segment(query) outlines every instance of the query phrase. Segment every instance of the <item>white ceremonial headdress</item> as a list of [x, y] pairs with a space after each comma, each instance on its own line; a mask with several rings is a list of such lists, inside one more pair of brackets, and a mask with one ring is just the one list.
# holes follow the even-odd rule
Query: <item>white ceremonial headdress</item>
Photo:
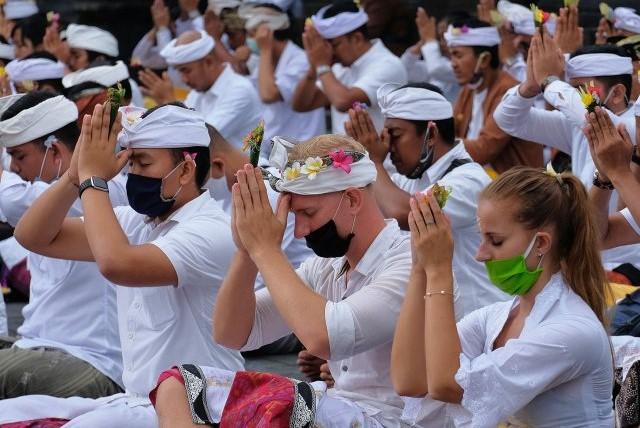
[[245, 20], [245, 30], [254, 30], [261, 24], [267, 24], [271, 30], [275, 31], [289, 28], [290, 24], [289, 18], [287, 14], [268, 7], [253, 6], [255, 7], [241, 7], [238, 12], [238, 15]]
[[74, 122], [78, 119], [78, 110], [75, 103], [60, 95], [46, 100], [31, 108], [23, 110], [15, 116], [9, 119], [0, 122], [0, 145], [9, 148], [24, 144], [32, 141], [36, 139], [48, 136], [64, 126]]
[[632, 74], [633, 70], [633, 66], [631, 58], [608, 53], [596, 53], [592, 54], [585, 54], [576, 56], [568, 60], [566, 67], [566, 72], [567, 78], [593, 77], [608, 76], [614, 76], [626, 74]]
[[200, 32], [200, 38], [186, 44], [176, 46], [177, 38], [172, 40], [168, 45], [163, 48], [160, 54], [167, 62], [168, 64], [173, 66], [190, 63], [202, 59], [208, 55], [215, 46], [215, 41], [209, 34], [202, 30]]
[[636, 10], [631, 8], [625, 7], [618, 7], [613, 10], [614, 24], [615, 28], [631, 32], [636, 34], [640, 34], [640, 16], [636, 12]]
[[331, 17], [325, 18], [324, 17], [325, 12], [332, 6], [328, 5], [319, 10], [316, 14], [311, 17], [313, 25], [320, 35], [325, 39], [332, 39], [349, 33], [359, 28], [368, 22], [368, 16], [362, 7], [356, 12], [343, 12]]
[[208, 9], [214, 12], [216, 16], [220, 16], [222, 10], [229, 8], [229, 9], [233, 9], [241, 5], [241, 1], [237, 0], [208, 0]]
[[122, 107], [118, 110], [122, 113], [122, 122], [123, 128], [118, 137], [118, 144], [124, 148], [183, 148], [195, 146], [209, 147], [210, 137], [203, 116], [194, 110], [172, 105], [166, 105], [155, 110], [144, 118], [140, 118], [146, 110], [135, 107]]
[[450, 24], [444, 36], [449, 47], [464, 46], [481, 46], [490, 47], [499, 45], [501, 39], [500, 38], [498, 31], [495, 27], [485, 27], [473, 28], [465, 26], [458, 28], [456, 28], [451, 25]]
[[419, 120], [419, 121], [448, 119], [453, 117], [453, 109], [451, 103], [447, 100], [439, 93], [422, 88], [408, 87], [400, 89], [403, 85], [392, 83], [387, 83], [380, 87], [377, 92], [378, 103], [382, 113], [385, 118], [395, 118], [407, 120]]
[[93, 82], [105, 87], [110, 87], [129, 78], [129, 71], [126, 65], [121, 61], [117, 61], [116, 65], [97, 66], [78, 71], [68, 74], [62, 79], [62, 83], [65, 88], [69, 88], [87, 82]]
[[83, 49], [107, 55], [111, 57], [115, 57], [119, 56], [118, 41], [110, 32], [97, 27], [74, 24], [70, 24], [66, 30], [66, 40], [71, 48]]
[[518, 34], [533, 36], [536, 30], [532, 10], [519, 4], [513, 3], [507, 0], [498, 0], [497, 7], [498, 12], [512, 24], [514, 32]]
[[5, 69], [10, 79], [15, 82], [30, 80], [37, 81], [41, 80], [60, 79], [64, 76], [65, 68], [63, 63], [44, 58], [32, 58], [34, 59], [13, 60], [6, 65]]
[[13, 20], [21, 19], [29, 17], [38, 13], [39, 11], [38, 7], [35, 0], [8, 0], [4, 6], [4, 15], [6, 19]]
[[288, 157], [288, 150], [294, 145], [283, 138], [277, 136], [272, 138], [273, 145], [269, 161], [270, 166], [280, 170], [281, 177], [271, 176], [267, 178], [274, 189], [279, 192], [286, 192], [301, 195], [318, 195], [342, 191], [354, 187], [364, 187], [376, 181], [377, 173], [375, 165], [366, 153], [337, 150], [322, 157], [310, 157], [305, 160], [289, 162]]
[[26, 94], [14, 94], [16, 95], [11, 95], [3, 97], [0, 98], [0, 119], [3, 113], [8, 109], [17, 101], [25, 95]]
[[12, 60], [15, 59], [15, 48], [13, 45], [9, 44], [0, 43], [0, 59], [8, 60]]

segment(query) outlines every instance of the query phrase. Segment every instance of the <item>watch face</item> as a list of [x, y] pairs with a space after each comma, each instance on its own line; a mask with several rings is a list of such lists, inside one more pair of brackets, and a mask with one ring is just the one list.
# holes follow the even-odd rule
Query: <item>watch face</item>
[[98, 188], [101, 189], [108, 190], [108, 186], [107, 182], [103, 179], [99, 177], [92, 177], [91, 179], [92, 187]]

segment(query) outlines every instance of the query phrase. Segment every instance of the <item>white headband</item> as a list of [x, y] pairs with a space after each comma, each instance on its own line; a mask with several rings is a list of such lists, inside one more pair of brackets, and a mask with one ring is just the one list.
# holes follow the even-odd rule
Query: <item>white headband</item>
[[407, 120], [417, 120], [421, 121], [430, 120], [439, 120], [448, 119], [453, 117], [453, 110], [450, 102], [441, 95], [436, 92], [421, 88], [414, 88], [410, 87], [399, 89], [402, 85], [392, 83], [388, 83], [380, 87], [377, 92], [378, 103], [382, 113], [385, 118], [395, 118]]
[[614, 9], [613, 14], [615, 21], [614, 26], [615, 28], [631, 32], [636, 34], [640, 34], [640, 16], [635, 13], [635, 9], [630, 8], [626, 7], [618, 7]]
[[129, 72], [127, 66], [121, 61], [117, 61], [116, 65], [108, 66], [100, 66], [88, 68], [83, 70], [71, 73], [65, 76], [62, 80], [63, 86], [67, 88], [87, 82], [93, 82], [105, 87], [110, 87], [129, 78]]
[[60, 79], [64, 76], [65, 68], [63, 63], [44, 58], [32, 58], [34, 59], [14, 60], [8, 63], [5, 68], [10, 79], [15, 82], [18, 82], [30, 80], [37, 81], [41, 80]]
[[24, 96], [26, 94], [14, 94], [16, 95], [11, 95], [3, 97], [0, 98], [0, 119], [3, 113], [9, 108], [18, 100]]
[[328, 18], [323, 17], [325, 13], [332, 5], [327, 5], [319, 10], [316, 14], [311, 17], [313, 25], [320, 35], [325, 39], [332, 39], [349, 33], [359, 28], [368, 22], [368, 16], [365, 11], [361, 8], [356, 12], [343, 12]]
[[209, 34], [202, 30], [200, 32], [200, 38], [186, 44], [176, 46], [177, 38], [172, 40], [170, 43], [161, 50], [160, 55], [166, 60], [169, 65], [179, 65], [197, 61], [207, 56], [215, 46], [215, 41]]
[[11, 60], [15, 59], [15, 47], [12, 45], [8, 44], [0, 43], [0, 59]]
[[35, 1], [31, 0], [8, 0], [4, 7], [4, 15], [6, 19], [13, 20], [21, 19], [29, 17], [38, 13], [39, 11], [38, 7]]
[[239, 9], [238, 14], [245, 21], [245, 30], [254, 30], [261, 24], [267, 24], [270, 29], [274, 31], [281, 30], [289, 28], [290, 24], [289, 18], [287, 14], [267, 7], [247, 7]]
[[66, 40], [71, 48], [83, 49], [107, 55], [111, 57], [117, 57], [119, 52], [117, 39], [109, 32], [96, 27], [76, 24], [71, 24], [67, 27], [66, 34]]
[[498, 12], [512, 24], [515, 33], [520, 34], [533, 36], [535, 33], [535, 28], [532, 10], [519, 4], [513, 3], [507, 0], [498, 0], [497, 7]]
[[157, 109], [144, 118], [140, 118], [146, 110], [141, 108], [131, 107], [121, 107], [123, 129], [118, 136], [118, 144], [124, 148], [185, 148], [195, 146], [209, 147], [210, 137], [203, 117], [196, 111], [178, 106], [168, 105]]
[[576, 56], [570, 59], [567, 63], [566, 70], [567, 78], [593, 77], [608, 76], [613, 76], [627, 74], [632, 74], [633, 70], [633, 66], [631, 58], [608, 53], [596, 53], [592, 54], [585, 54]]
[[455, 28], [450, 24], [444, 36], [449, 47], [464, 46], [483, 46], [490, 47], [498, 45], [501, 41], [498, 31], [495, 27], [487, 27], [471, 28], [463, 25], [461, 28]]
[[60, 95], [46, 100], [31, 108], [23, 110], [15, 116], [9, 119], [0, 122], [0, 145], [8, 148], [27, 143], [39, 138], [48, 136], [63, 127], [76, 121], [78, 117], [78, 110], [75, 104], [71, 101]]
[[215, 15], [220, 16], [222, 10], [228, 8], [233, 9], [240, 6], [241, 2], [237, 0], [209, 0], [208, 5], [208, 9], [214, 11]]
[[[301, 195], [318, 195], [342, 191], [354, 187], [358, 188], [367, 186], [376, 180], [377, 174], [375, 165], [366, 153], [345, 152], [340, 150], [329, 153], [327, 157], [310, 157], [303, 161], [288, 164], [288, 149], [293, 145], [279, 136], [272, 138], [273, 146], [269, 161], [271, 166], [281, 171], [281, 178], [272, 182], [278, 192], [286, 192]], [[270, 183], [275, 180], [270, 177]]]

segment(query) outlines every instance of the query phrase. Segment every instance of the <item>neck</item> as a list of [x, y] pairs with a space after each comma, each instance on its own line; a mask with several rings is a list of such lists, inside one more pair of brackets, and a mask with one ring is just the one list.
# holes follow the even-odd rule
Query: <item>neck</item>
[[358, 59], [366, 53], [373, 45], [373, 44], [370, 40], [366, 40], [356, 47], [355, 52], [356, 56], [356, 60]]
[[490, 68], [484, 72], [482, 84], [474, 91], [478, 92], [482, 92], [483, 91], [494, 84], [497, 79], [499, 71], [499, 70], [491, 68]]
[[195, 185], [191, 185], [182, 189], [179, 194], [170, 210], [165, 214], [163, 216], [159, 216], [156, 220], [157, 223], [160, 223], [166, 220], [176, 212], [188, 203], [200, 196], [201, 192]]
[[452, 150], [455, 145], [455, 143], [451, 144], [441, 141], [439, 141], [435, 143], [434, 148], [433, 165], [434, 164], [449, 152]]
[[213, 86], [220, 76], [224, 71], [225, 67], [225, 63], [220, 63], [211, 68], [213, 69], [212, 70], [209, 75], [211, 79], [211, 83], [210, 84], [204, 92], [210, 90], [212, 86]]
[[354, 230], [355, 235], [350, 244], [346, 256], [351, 270], [356, 267], [373, 242], [385, 227], [385, 222], [381, 212], [378, 211], [376, 217], [372, 216], [368, 219], [364, 218], [358, 219], [357, 226]]
[[524, 295], [520, 297], [520, 310], [525, 317], [530, 313], [535, 303], [535, 300], [537, 296], [545, 287], [553, 275], [557, 273], [560, 269], [559, 264], [550, 264], [546, 267], [543, 263], [543, 271], [538, 280], [531, 289], [531, 290]]
[[612, 111], [615, 115], [621, 115], [625, 113], [630, 107], [628, 104], [624, 103], [611, 103], [607, 108]]

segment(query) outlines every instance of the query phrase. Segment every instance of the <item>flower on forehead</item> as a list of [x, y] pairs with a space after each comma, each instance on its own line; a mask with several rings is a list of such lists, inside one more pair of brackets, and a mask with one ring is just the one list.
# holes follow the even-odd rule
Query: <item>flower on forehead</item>
[[291, 181], [301, 176], [301, 166], [299, 162], [295, 162], [290, 166], [285, 169], [283, 174], [286, 181]]
[[353, 162], [353, 158], [351, 155], [347, 155], [342, 149], [330, 153], [329, 156], [332, 162], [333, 168], [342, 169], [345, 173], [349, 174], [351, 171], [351, 165]]
[[533, 14], [534, 22], [536, 27], [540, 27], [546, 23], [552, 15], [549, 13], [544, 11], [534, 4], [531, 4], [531, 10]]
[[305, 162], [301, 169], [301, 173], [307, 175], [307, 178], [311, 180], [316, 179], [317, 173], [326, 168], [326, 167], [321, 157], [308, 157]]

